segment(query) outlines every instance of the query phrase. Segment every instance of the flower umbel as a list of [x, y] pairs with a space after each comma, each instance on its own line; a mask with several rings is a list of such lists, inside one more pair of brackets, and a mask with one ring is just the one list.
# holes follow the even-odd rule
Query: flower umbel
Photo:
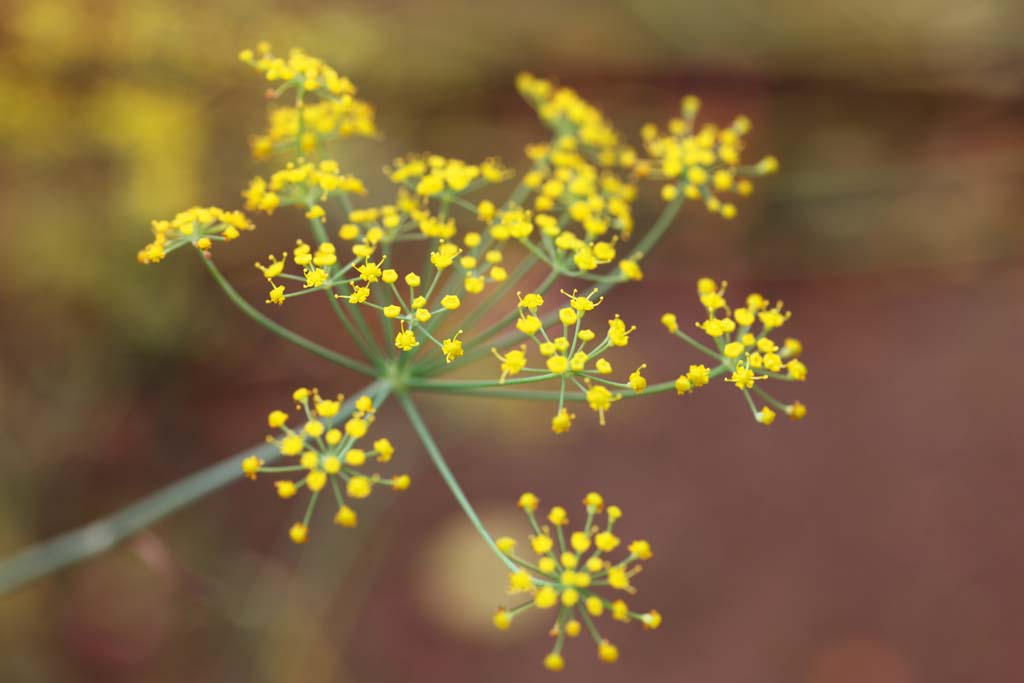
[[[796, 338], [785, 338], [781, 346], [770, 336], [791, 317], [790, 311], [783, 311], [782, 301], [773, 304], [758, 293], [747, 295], [743, 306], [732, 309], [725, 298], [727, 285], [705, 277], [697, 281], [698, 297], [707, 314], [706, 319], [695, 324], [716, 347], [712, 348], [681, 331], [675, 314], [664, 313], [662, 323], [670, 333], [696, 348], [718, 363], [714, 370], [702, 365], [691, 365], [687, 373], [678, 377], [674, 384], [679, 395], [687, 394], [709, 382], [710, 378], [728, 373], [724, 380], [742, 391], [756, 421], [766, 426], [772, 424], [776, 415], [772, 407], [799, 421], [806, 415], [806, 407], [798, 401], [786, 405], [775, 398], [760, 386], [764, 380], [805, 381], [808, 369], [799, 358], [804, 346]], [[757, 408], [750, 393], [756, 394], [770, 405]]]
[[303, 473], [299, 479], [281, 479], [274, 482], [279, 498], [286, 499], [294, 497], [304, 488], [311, 493], [303, 520], [293, 525], [289, 533], [295, 543], [306, 543], [310, 520], [321, 490], [330, 487], [336, 503], [335, 523], [353, 528], [357, 523], [357, 513], [347, 502], [367, 498], [377, 486], [387, 486], [397, 491], [408, 489], [410, 482], [408, 474], [383, 479], [377, 472], [367, 474], [365, 467], [372, 460], [381, 463], [390, 462], [395, 450], [388, 438], [374, 440], [370, 449], [358, 447], [360, 440], [366, 436], [375, 418], [374, 402], [367, 395], [357, 399], [355, 412], [340, 426], [333, 426], [344, 397], [339, 395], [334, 399], [322, 398], [317, 389], [299, 388], [292, 395], [299, 413], [297, 419], [283, 410], [274, 410], [268, 415], [267, 424], [276, 434], [267, 437], [268, 443], [273, 443], [284, 458], [298, 460], [298, 465], [267, 466], [255, 456], [248, 457], [242, 464], [244, 476], [255, 480], [260, 473]]
[[745, 146], [743, 138], [753, 128], [750, 119], [742, 115], [736, 117], [728, 128], [705, 123], [697, 129], [696, 118], [702, 102], [695, 96], [689, 95], [682, 98], [680, 105], [680, 116], [670, 119], [664, 132], [652, 123], [646, 124], [640, 132], [650, 158], [638, 162], [639, 171], [642, 176], [664, 181], [660, 194], [667, 203], [682, 195], [689, 199], [703, 201], [709, 211], [731, 220], [737, 213], [737, 206], [730, 201], [723, 201], [720, 196], [726, 193], [742, 197], [748, 196], [754, 191], [750, 178], [775, 173], [778, 169], [778, 160], [773, 156], [766, 156], [754, 165], [743, 165], [740, 158]]
[[183, 246], [190, 244], [202, 251], [210, 250], [214, 242], [224, 242], [236, 239], [242, 231], [249, 231], [255, 228], [247, 217], [240, 211], [228, 211], [212, 207], [194, 207], [178, 213], [171, 220], [156, 220], [152, 221], [153, 241], [138, 252], [137, 259], [142, 264], [159, 263], [169, 253]]
[[[661, 317], [665, 328], [707, 356], [674, 379], [654, 381], [646, 364], [615, 353], [638, 339], [634, 316], [608, 312], [604, 297], [614, 286], [644, 281], [643, 260], [670, 229], [685, 199], [696, 199], [727, 219], [737, 212], [728, 197], [752, 192], [751, 178], [775, 172], [779, 162], [768, 156], [752, 166], [740, 163], [751, 121], [741, 116], [726, 127], [695, 123], [699, 100], [688, 96], [663, 131], [650, 124], [641, 131], [644, 151], [639, 153], [599, 109], [572, 89], [526, 73], [518, 76], [516, 87], [552, 135], [525, 148], [527, 167], [517, 174], [486, 151], [467, 160], [430, 153], [400, 155], [382, 169], [393, 187], [382, 199], [367, 200], [367, 185], [340, 162], [356, 155], [333, 153], [351, 138], [378, 138], [373, 106], [359, 98], [352, 80], [298, 48], [279, 56], [263, 43], [239, 56], [268, 82], [269, 127], [251, 140], [253, 156], [276, 164], [251, 179], [242, 193], [246, 212], [300, 215], [308, 232], [287, 237], [254, 265], [267, 291], [254, 306], [217, 267], [213, 243], [232, 240], [254, 227], [244, 212], [197, 206], [153, 224], [153, 240], [138, 253], [140, 263], [157, 263], [172, 251], [191, 244], [225, 295], [263, 329], [337, 366], [373, 379], [357, 400], [346, 403], [303, 387], [293, 393], [295, 410], [273, 410], [266, 419], [272, 434], [240, 467], [245, 479], [280, 476], [273, 484], [280, 499], [302, 496], [307, 504], [287, 533], [296, 544], [308, 541], [313, 510], [325, 488], [335, 500], [334, 522], [346, 528], [357, 525], [356, 503], [383, 485], [401, 491], [410, 485], [409, 475], [385, 477], [376, 468], [391, 461], [395, 450], [389, 439], [370, 437], [379, 407], [390, 395], [396, 399], [437, 472], [483, 540], [510, 571], [509, 590], [524, 602], [498, 611], [493, 623], [503, 630], [525, 609], [552, 610], [554, 646], [543, 661], [551, 671], [564, 668], [563, 644], [586, 629], [601, 661], [616, 662], [620, 650], [600, 633], [594, 619], [604, 614], [654, 630], [662, 622], [658, 611], [634, 612], [628, 607], [638, 572], [653, 552], [645, 539], [624, 544], [613, 529], [623, 512], [594, 492], [585, 496], [583, 525], [570, 533], [567, 509], [555, 505], [538, 521], [538, 497], [524, 493], [519, 502], [534, 529], [528, 543], [535, 558], [523, 559], [513, 538], [493, 538], [475, 512], [415, 404], [424, 393], [545, 401], [553, 406], [550, 428], [556, 435], [571, 431], [578, 410], [593, 410], [601, 426], [619, 401], [673, 391], [688, 396], [718, 377], [740, 390], [759, 424], [770, 425], [781, 412], [797, 420], [807, 413], [802, 403], [783, 404], [764, 390], [778, 381], [803, 381], [807, 374], [798, 340], [772, 338], [789, 319], [789, 312], [753, 293], [735, 310], [725, 299], [726, 286], [702, 277], [697, 291], [707, 316], [696, 324], [707, 340], [690, 337], [670, 312]], [[318, 336], [355, 348], [346, 353], [307, 338], [272, 317], [286, 301], [310, 295], [319, 300], [339, 330], [317, 325]], [[649, 227], [638, 226], [634, 206], [647, 179], [660, 182], [664, 207]], [[489, 351], [498, 359], [497, 372], [468, 376]], [[307, 320], [313, 299], [288, 309], [291, 320]], [[497, 198], [498, 185], [518, 176], [507, 198]], [[518, 305], [502, 305], [515, 292]], [[456, 368], [467, 376], [445, 377]]]
[[501, 382], [522, 372], [533, 374], [526, 382], [557, 380], [560, 384], [558, 404], [550, 426], [556, 435], [568, 431], [575, 416], [565, 408], [566, 389], [574, 387], [584, 394], [589, 405], [598, 414], [601, 426], [605, 425], [605, 414], [625, 389], [639, 395], [648, 385], [641, 373], [646, 364], [634, 372], [624, 384], [607, 379], [614, 369], [604, 355], [610, 348], [627, 346], [636, 326], [628, 327], [617, 314], [607, 321], [608, 329], [597, 343], [590, 347], [598, 338], [597, 332], [584, 324], [584, 318], [602, 303], [603, 298], [596, 298], [597, 289], [581, 295], [577, 290], [561, 293], [568, 299], [567, 304], [556, 311], [561, 328], [549, 332], [538, 312], [545, 300], [539, 293], [519, 294], [517, 330], [531, 339], [536, 345], [538, 354], [544, 359], [544, 368], [529, 367], [524, 347], [501, 354], [495, 348], [491, 351], [501, 363]]
[[[561, 506], [552, 507], [547, 516], [548, 524], [541, 525], [535, 516], [539, 501], [533, 494], [527, 493], [520, 497], [519, 504], [526, 514], [535, 533], [528, 541], [536, 560], [527, 560], [516, 553], [516, 541], [508, 536], [494, 540], [497, 546], [518, 568], [509, 575], [509, 595], [525, 597], [525, 601], [511, 608], [500, 607], [493, 618], [496, 628], [506, 630], [518, 614], [530, 609], [553, 610], [556, 616], [550, 632], [555, 641], [552, 651], [542, 661], [549, 670], [561, 670], [564, 665], [562, 651], [566, 638], [575, 638], [585, 628], [595, 643], [597, 658], [610, 663], [618, 660], [618, 648], [600, 635], [594, 619], [608, 612], [616, 621], [638, 622], [646, 629], [654, 629], [661, 625], [661, 616], [655, 609], [644, 613], [633, 612], [620, 594], [632, 595], [637, 592], [631, 580], [642, 570], [641, 563], [654, 556], [647, 540], [634, 540], [624, 547], [627, 554], [622, 558], [622, 539], [613, 532], [614, 524], [623, 514], [616, 505], [605, 506], [601, 494], [590, 493], [584, 498], [585, 522], [580, 530], [568, 532], [568, 512]], [[602, 527], [595, 524], [602, 512], [607, 520]]]

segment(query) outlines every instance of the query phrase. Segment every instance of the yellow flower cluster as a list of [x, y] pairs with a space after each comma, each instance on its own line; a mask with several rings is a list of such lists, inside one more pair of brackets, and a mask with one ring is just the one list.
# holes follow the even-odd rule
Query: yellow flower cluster
[[479, 164], [470, 164], [460, 159], [448, 158], [435, 154], [425, 154], [396, 159], [392, 167], [385, 168], [385, 172], [393, 183], [404, 186], [421, 196], [430, 198], [442, 196], [448, 198], [479, 189], [487, 185], [503, 182], [512, 176], [512, 172], [508, 169], [496, 158], [489, 158]]
[[366, 195], [367, 191], [362, 181], [354, 176], [341, 173], [338, 163], [333, 160], [324, 160], [317, 163], [306, 162], [297, 164], [290, 162], [284, 168], [273, 173], [268, 181], [258, 176], [252, 179], [248, 187], [242, 194], [246, 201], [245, 206], [247, 210], [272, 214], [278, 206], [300, 206], [306, 211], [309, 218], [323, 218], [326, 212], [320, 204], [330, 199], [347, 199], [349, 195]]
[[337, 138], [360, 137], [373, 138], [377, 136], [372, 105], [353, 97], [343, 97], [338, 100], [330, 100], [294, 107], [287, 106], [274, 109], [268, 114], [268, 126], [265, 133], [251, 137], [250, 144], [253, 157], [258, 160], [265, 160], [275, 153], [296, 148], [304, 155], [312, 155], [328, 142]]
[[613, 371], [612, 364], [602, 355], [611, 347], [626, 347], [636, 326], [628, 327], [618, 315], [608, 321], [608, 330], [600, 341], [588, 351], [586, 346], [599, 337], [594, 330], [583, 325], [584, 317], [601, 303], [604, 299], [592, 300], [597, 290], [584, 294], [562, 292], [569, 300], [567, 305], [559, 309], [558, 316], [561, 329], [559, 334], [549, 334], [537, 311], [545, 302], [538, 293], [519, 294], [517, 329], [534, 341], [541, 356], [545, 358], [545, 368], [532, 368], [527, 365], [526, 345], [499, 354], [496, 348], [491, 351], [500, 363], [500, 382], [505, 383], [507, 378], [523, 372], [533, 375], [517, 382], [524, 383], [557, 379], [561, 382], [560, 399], [556, 414], [551, 421], [552, 431], [557, 434], [568, 432], [576, 416], [563, 406], [567, 385], [573, 385], [583, 393], [591, 409], [598, 413], [601, 426], [605, 425], [605, 414], [622, 395], [607, 388], [626, 389], [640, 394], [648, 385], [642, 373], [644, 364], [630, 375], [627, 383], [618, 383], [606, 379]]
[[[337, 137], [373, 137], [377, 134], [373, 106], [356, 98], [357, 89], [352, 82], [319, 59], [308, 55], [298, 47], [290, 50], [286, 58], [274, 56], [268, 43], [259, 43], [256, 51], [245, 49], [239, 55], [240, 59], [265, 75], [269, 82], [279, 84], [270, 94], [275, 98], [292, 89], [297, 90], [296, 106], [278, 108], [270, 112], [268, 129], [264, 134], [254, 137], [251, 142], [254, 157], [263, 160], [275, 152], [287, 149], [298, 149], [301, 154], [312, 154], [326, 142]], [[308, 92], [318, 97], [316, 102], [307, 105], [304, 98]]]
[[[702, 365], [691, 365], [687, 373], [677, 378], [675, 385], [678, 395], [687, 394], [708, 383], [711, 378], [729, 373], [725, 379], [742, 392], [757, 422], [766, 425], [771, 425], [777, 415], [771, 406], [798, 420], [806, 415], [806, 406], [799, 402], [783, 404], [759, 386], [762, 380], [805, 381], [808, 367], [799, 359], [803, 346], [796, 338], [785, 338], [780, 346], [770, 335], [783, 326], [791, 314], [784, 310], [781, 300], [774, 305], [760, 294], [754, 293], [747, 296], [743, 306], [732, 309], [725, 298], [726, 282], [718, 283], [709, 278], [700, 278], [697, 284], [698, 296], [708, 318], [695, 324], [716, 346], [711, 348], [681, 331], [675, 314], [665, 313], [660, 320], [670, 333], [682, 339], [718, 362], [717, 368], [710, 369]], [[757, 409], [751, 396], [752, 391], [769, 404]]]
[[517, 75], [516, 86], [522, 96], [537, 112], [540, 119], [559, 137], [568, 136], [577, 140], [595, 155], [595, 160], [602, 166], [609, 167], [614, 166], [631, 167], [636, 161], [635, 150], [622, 144], [620, 135], [597, 108], [586, 101], [570, 88], [557, 86], [551, 81], [524, 72]]
[[[587, 102], [571, 89], [556, 87], [552, 82], [521, 73], [517, 80], [519, 90], [538, 112], [539, 117], [556, 133], [553, 142], [528, 145], [527, 156], [535, 165], [524, 177], [524, 185], [535, 193], [533, 208], [537, 210], [537, 243], [531, 250], [558, 271], [573, 277], [594, 280], [593, 271], [616, 260], [616, 241], [630, 238], [634, 229], [632, 205], [637, 195], [637, 186], [616, 174], [615, 167], [636, 171], [638, 156], [633, 148], [622, 144], [620, 136], [597, 108]], [[621, 261], [614, 281], [643, 279], [638, 260], [642, 253]]]
[[345, 221], [338, 230], [338, 235], [341, 240], [348, 242], [359, 242], [373, 246], [383, 243], [392, 244], [401, 236], [412, 232], [431, 219], [431, 214], [420, 199], [407, 190], [399, 189], [395, 203], [372, 207], [353, 209], [346, 216]]
[[602, 171], [593, 165], [580, 153], [578, 140], [571, 136], [563, 136], [553, 145], [545, 143], [531, 145], [527, 149], [527, 155], [536, 165], [524, 178], [524, 184], [537, 192], [533, 207], [540, 211], [566, 213], [587, 238], [594, 239], [605, 236], [613, 230], [628, 239], [634, 228], [631, 206], [637, 195], [637, 186], [624, 181], [611, 171]]
[[[391, 331], [394, 335], [394, 347], [403, 352], [410, 352], [421, 345], [417, 331], [440, 349], [448, 363], [463, 355], [460, 331], [449, 338], [439, 340], [430, 333], [442, 317], [461, 308], [462, 302], [457, 294], [438, 294], [438, 286], [443, 272], [451, 267], [462, 251], [453, 242], [440, 242], [436, 251], [431, 252], [429, 261], [434, 272], [430, 281], [424, 288], [424, 278], [412, 271], [401, 276], [397, 270], [385, 267], [385, 257], [375, 262], [367, 258], [360, 264], [354, 266], [355, 276], [346, 280], [350, 288], [350, 294], [335, 295], [353, 305], [363, 305], [377, 309], [392, 326]], [[408, 294], [404, 296], [399, 287], [406, 287]], [[375, 291], [379, 302], [370, 301]], [[335, 279], [330, 286], [341, 281]], [[397, 321], [398, 327], [397, 334], [394, 325]]]
[[290, 527], [289, 536], [296, 543], [305, 543], [308, 538], [310, 519], [321, 491], [330, 486], [338, 507], [334, 520], [340, 526], [353, 527], [357, 525], [357, 513], [346, 503], [346, 499], [359, 500], [369, 497], [376, 486], [385, 485], [397, 491], [407, 490], [411, 482], [408, 474], [386, 479], [375, 473], [368, 475], [361, 469], [372, 459], [379, 463], [388, 463], [396, 450], [387, 438], [374, 440], [370, 450], [356, 447], [357, 443], [366, 436], [374, 420], [374, 406], [371, 397], [363, 396], [356, 401], [356, 410], [340, 428], [333, 426], [341, 409], [343, 396], [339, 395], [334, 399], [322, 398], [317, 389], [299, 388], [292, 395], [303, 422], [293, 428], [288, 426], [290, 415], [283, 410], [274, 410], [268, 415], [267, 422], [270, 428], [278, 431], [276, 436], [268, 436], [267, 441], [274, 444], [283, 457], [298, 460], [298, 465], [268, 466], [254, 454], [242, 462], [243, 474], [254, 481], [260, 473], [302, 472], [304, 476], [296, 481], [284, 479], [274, 482], [279, 498], [290, 499], [306, 488], [311, 494], [304, 518]]
[[142, 248], [137, 255], [138, 262], [144, 264], [158, 263], [169, 253], [187, 244], [191, 244], [201, 251], [208, 251], [214, 242], [235, 240], [242, 231], [254, 230], [254, 226], [241, 211], [228, 211], [212, 207], [194, 207], [178, 213], [171, 220], [156, 220], [152, 222], [153, 241]]
[[751, 129], [750, 119], [742, 115], [735, 118], [730, 127], [720, 128], [712, 124], [705, 124], [695, 129], [695, 121], [700, 108], [700, 98], [690, 95], [681, 99], [681, 115], [669, 120], [665, 131], [661, 131], [654, 123], [647, 123], [640, 131], [647, 152], [651, 158], [643, 160], [637, 166], [638, 174], [665, 181], [661, 191], [662, 198], [668, 202], [682, 195], [691, 200], [702, 200], [709, 211], [730, 220], [737, 214], [737, 207], [730, 201], [724, 201], [719, 197], [723, 193], [730, 193], [740, 196], [749, 196], [753, 191], [752, 177], [770, 174], [778, 171], [778, 160], [773, 156], [766, 156], [754, 165], [741, 165], [741, 156], [744, 146], [743, 138]]
[[[550, 634], [555, 638], [554, 646], [542, 662], [548, 670], [557, 671], [564, 669], [563, 649], [566, 638], [575, 638], [585, 629], [594, 640], [598, 659], [610, 663], [618, 660], [618, 648], [600, 635], [593, 619], [608, 612], [617, 622], [638, 622], [646, 629], [657, 629], [663, 619], [655, 609], [642, 614], [632, 611], [623, 598], [607, 598], [598, 587], [633, 595], [636, 591], [631, 579], [642, 570], [640, 563], [654, 556], [647, 540], [634, 540], [624, 548], [629, 554], [614, 563], [609, 558], [623, 543], [613, 531], [614, 524], [623, 514], [615, 504], [605, 507], [602, 495], [591, 492], [583, 500], [586, 512], [586, 520], [581, 530], [569, 533], [566, 529], [569, 523], [568, 512], [561, 506], [553, 506], [546, 517], [551, 526], [539, 524], [535, 514], [540, 501], [533, 493], [523, 493], [517, 504], [527, 515], [534, 532], [529, 541], [532, 552], [538, 557], [535, 561], [524, 559], [516, 553], [516, 540], [509, 537], [495, 538], [495, 545], [519, 568], [509, 575], [509, 594], [526, 596], [526, 601], [512, 608], [499, 608], [492, 621], [501, 630], [507, 630], [517, 615], [529, 609], [556, 610], [556, 618]], [[608, 521], [603, 529], [593, 524], [603, 511]]]
[[[292, 252], [292, 262], [301, 268], [301, 275], [285, 272], [288, 262], [288, 253], [284, 252], [279, 260], [274, 254], [268, 255], [268, 266], [256, 261], [255, 266], [272, 287], [265, 303], [281, 305], [288, 299], [321, 290], [332, 292], [336, 288], [359, 280], [359, 268], [356, 264], [361, 260], [358, 256], [344, 265], [339, 265], [335, 246], [329, 242], [320, 243], [315, 250], [300, 238]], [[285, 285], [276, 283], [275, 278], [301, 283], [301, 288], [290, 292], [286, 291]]]

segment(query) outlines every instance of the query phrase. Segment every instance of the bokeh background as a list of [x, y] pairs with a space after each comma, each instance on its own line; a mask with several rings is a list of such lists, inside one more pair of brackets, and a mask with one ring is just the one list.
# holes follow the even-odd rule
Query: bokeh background
[[[570, 644], [564, 679], [782, 683], [1009, 681], [1024, 679], [1024, 522], [1021, 414], [1024, 265], [1024, 7], [1011, 0], [931, 0], [616, 2], [334, 1], [4, 0], [0, 16], [0, 557], [113, 510], [263, 438], [262, 416], [299, 384], [352, 392], [359, 381], [256, 330], [221, 297], [196, 259], [177, 254], [155, 269], [134, 263], [150, 221], [192, 204], [236, 205], [247, 178], [268, 168], [250, 162], [245, 139], [264, 124], [263, 84], [235, 56], [263, 37], [282, 47], [300, 44], [350, 75], [378, 108], [384, 140], [347, 145], [345, 165], [383, 193], [381, 166], [398, 153], [428, 149], [473, 160], [494, 153], [522, 169], [522, 146], [545, 136], [511, 85], [520, 68], [558, 77], [604, 108], [623, 131], [672, 116], [682, 93], [701, 94], [709, 118], [753, 117], [752, 154], [778, 154], [783, 172], [762, 182], [728, 224], [692, 206], [649, 261], [644, 285], [620, 290], [607, 304], [641, 327], [629, 351], [662, 380], [695, 359], [656, 324], [664, 309], [692, 318], [694, 278], [708, 274], [785, 301], [795, 314], [788, 331], [804, 339], [811, 380], [782, 397], [808, 403], [808, 420], [760, 428], [732, 389], [718, 385], [686, 400], [669, 395], [617, 405], [604, 431], [582, 414], [571, 434], [555, 439], [545, 429], [550, 406], [435, 398], [422, 402], [451, 464], [496, 534], [523, 530], [513, 501], [523, 489], [571, 506], [593, 487], [624, 507], [623, 532], [650, 537], [657, 555], [640, 578], [636, 605], [658, 607], [666, 621], [655, 633], [610, 623], [604, 631], [624, 652], [618, 665], [600, 665], [584, 638]], [[376, 431], [389, 434], [415, 478], [409, 493], [370, 500], [358, 531], [339, 531], [321, 514], [305, 548], [285, 540], [295, 513], [262, 486], [232, 485], [95, 560], [0, 598], [0, 680], [17, 682], [526, 681], [545, 679], [546, 623], [519, 623], [502, 635], [489, 626], [493, 608], [503, 600], [504, 574], [476, 538], [399, 416], [385, 410]], [[302, 220], [283, 212], [217, 256], [223, 267], [253, 301], [266, 294], [250, 263], [302, 235]], [[319, 339], [345, 347], [326, 314], [292, 305], [274, 313]], [[659, 209], [653, 189], [638, 207], [641, 225]]]

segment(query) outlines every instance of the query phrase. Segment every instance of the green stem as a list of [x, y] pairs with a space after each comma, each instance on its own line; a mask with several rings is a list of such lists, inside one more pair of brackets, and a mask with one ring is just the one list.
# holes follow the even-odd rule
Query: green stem
[[[375, 362], [378, 362], [378, 353], [371, 340], [367, 340], [364, 334], [354, 328], [343, 306], [339, 303], [331, 289], [327, 293], [329, 303], [337, 318], [341, 321], [347, 332], [367, 358], [369, 358]], [[354, 308], [359, 305], [352, 305]]]
[[[467, 349], [462, 360], [462, 364], [467, 364], [488, 354], [492, 347], [502, 348], [507, 346], [512, 342], [503, 342], [507, 337], [517, 341], [526, 336], [517, 330], [513, 330], [502, 338], [489, 345], [485, 344], [488, 340], [512, 323], [519, 315], [517, 308], [472, 339], [467, 345]], [[557, 279], [558, 274], [552, 271], [539, 286], [531, 291], [541, 294], [546, 293]], [[425, 374], [435, 372], [443, 366], [435, 364], [424, 369]], [[551, 316], [552, 320], [545, 324], [549, 326], [558, 314], [555, 313]]]
[[517, 567], [514, 562], [498, 549], [491, 535], [486, 529], [466, 497], [422, 419], [421, 415], [409, 395], [405, 393], [398, 393], [397, 397], [408, 417], [413, 427], [427, 451], [435, 467], [476, 530], [499, 559], [512, 571], [516, 571]]
[[223, 275], [211, 258], [202, 258], [211, 274], [230, 299], [251, 319], [269, 331], [274, 333], [286, 340], [324, 359], [341, 366], [369, 376], [375, 376], [377, 372], [373, 368], [359, 361], [325, 347], [302, 336], [279, 324], [257, 310], [241, 296]]
[[677, 197], [667, 204], [659, 217], [656, 221], [630, 253], [630, 258], [634, 258], [647, 253], [656, 245], [675, 218], [685, 199], [684, 194], [680, 193]]
[[[325, 290], [330, 304], [336, 315], [365, 356], [375, 363], [379, 365], [381, 359], [374, 344], [374, 338], [368, 329], [357, 308], [353, 307], [352, 317], [358, 325], [362, 321], [358, 333], [350, 321], [346, 312], [336, 299], [334, 286]], [[323, 221], [318, 218], [309, 219], [310, 229], [318, 245], [330, 241]], [[313, 202], [306, 201], [307, 209], [313, 207]]]
[[[452, 394], [462, 396], [477, 396], [490, 398], [547, 401], [557, 401], [562, 400], [579, 402], [586, 401], [586, 396], [582, 393], [554, 391], [540, 390], [525, 390], [505, 389], [504, 385], [477, 383], [478, 387], [441, 380], [431, 380], [408, 384], [411, 388], [430, 393]], [[623, 391], [621, 397], [627, 399], [667, 392], [675, 389], [675, 380], [650, 385], [640, 394], [630, 390]]]
[[[267, 461], [273, 461], [280, 454], [274, 445], [263, 442], [256, 446], [237, 453], [218, 463], [200, 470], [106, 517], [48, 540], [32, 545], [0, 563], [0, 594], [4, 594], [32, 581], [111, 549], [125, 539], [146, 528], [174, 512], [212, 493], [242, 477], [241, 463], [247, 456], [254, 455]], [[391, 390], [391, 386], [383, 380], [376, 380], [345, 402], [334, 421], [345, 419], [354, 409], [356, 397], [365, 393], [377, 396], [377, 403], [383, 401]]]
[[675, 330], [674, 335], [693, 347], [699, 350], [709, 356], [721, 362], [730, 362], [720, 353], [715, 351], [682, 332], [681, 330]]

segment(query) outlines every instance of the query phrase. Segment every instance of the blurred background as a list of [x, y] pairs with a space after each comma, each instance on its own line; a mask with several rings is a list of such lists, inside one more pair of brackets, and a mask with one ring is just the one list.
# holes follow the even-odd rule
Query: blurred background
[[[194, 204], [240, 205], [239, 192], [251, 176], [270, 168], [250, 162], [246, 139], [265, 124], [264, 84], [235, 55], [264, 37], [281, 49], [299, 44], [349, 75], [377, 108], [384, 140], [349, 142], [344, 163], [384, 199], [391, 193], [378, 170], [396, 154], [427, 149], [473, 160], [496, 153], [521, 170], [523, 145], [547, 137], [511, 84], [520, 68], [556, 77], [602, 107], [624, 132], [674, 115], [684, 92], [702, 96], [708, 121], [751, 116], [750, 155], [777, 154], [783, 172], [761, 182], [731, 223], [689, 205], [660, 249], [645, 262], [646, 282], [616, 292], [607, 306], [639, 325], [629, 360], [647, 360], [653, 381], [669, 378], [697, 358], [665, 336], [656, 319], [666, 309], [695, 320], [693, 280], [706, 274], [784, 301], [795, 314], [786, 331], [804, 340], [810, 381], [777, 393], [809, 404], [808, 420], [760, 428], [733, 390], [718, 384], [687, 400], [669, 395], [616, 405], [603, 431], [584, 408], [572, 433], [556, 439], [545, 429], [551, 406], [434, 398], [420, 401], [454, 470], [496, 535], [525, 530], [513, 501], [524, 489], [571, 508], [593, 487], [624, 508], [623, 534], [648, 537], [656, 550], [631, 604], [660, 609], [665, 625], [649, 633], [608, 621], [602, 630], [623, 652], [618, 665], [600, 665], [585, 638], [569, 643], [564, 679], [783, 683], [1008, 681], [1024, 679], [1024, 550], [1020, 410], [1024, 275], [1024, 6], [1011, 0], [707, 2], [382, 0], [373, 3], [143, 0], [5, 0], [0, 3], [0, 485], [0, 556], [103, 515], [264, 438], [263, 416], [300, 384], [351, 393], [362, 381], [282, 344], [243, 318], [219, 293], [197, 259], [177, 254], [156, 268], [134, 263], [152, 220]], [[498, 634], [489, 619], [504, 596], [504, 573], [475, 536], [398, 413], [386, 410], [374, 431], [392, 438], [415, 483], [407, 494], [369, 499], [357, 531], [339, 531], [321, 509], [305, 548], [285, 538], [296, 511], [274, 499], [269, 485], [231, 485], [102, 557], [0, 598], [0, 680], [20, 682], [517, 681], [545, 679], [546, 623], [525, 620]], [[217, 254], [221, 266], [253, 302], [266, 292], [251, 263], [304, 234], [301, 217], [283, 211]], [[347, 348], [322, 309], [291, 305], [273, 313], [319, 340]], [[636, 208], [641, 227], [660, 209], [654, 187]]]

